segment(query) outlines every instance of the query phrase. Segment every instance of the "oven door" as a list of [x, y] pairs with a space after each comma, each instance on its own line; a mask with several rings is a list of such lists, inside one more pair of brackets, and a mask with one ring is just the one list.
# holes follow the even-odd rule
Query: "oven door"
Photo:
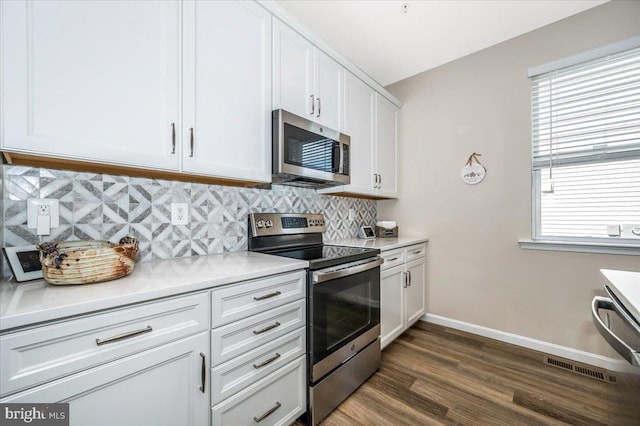
[[382, 259], [377, 257], [366, 260], [310, 272], [309, 311], [309, 348], [311, 372], [310, 376], [311, 382], [316, 382], [378, 338], [380, 331], [380, 266]]

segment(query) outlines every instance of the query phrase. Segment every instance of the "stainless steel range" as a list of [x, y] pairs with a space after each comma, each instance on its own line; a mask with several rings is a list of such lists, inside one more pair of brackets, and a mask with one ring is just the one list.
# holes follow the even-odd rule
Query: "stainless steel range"
[[294, 214], [254, 213], [249, 216], [249, 250], [309, 261], [307, 284], [307, 321], [308, 378], [309, 382], [307, 420], [309, 424], [316, 425], [374, 373], [380, 367], [380, 266], [382, 260], [377, 249], [323, 245], [322, 234], [327, 229], [322, 214]]

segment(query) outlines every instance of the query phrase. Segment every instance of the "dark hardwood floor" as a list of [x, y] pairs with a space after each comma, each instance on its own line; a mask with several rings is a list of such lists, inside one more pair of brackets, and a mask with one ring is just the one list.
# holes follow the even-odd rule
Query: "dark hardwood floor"
[[640, 425], [640, 387], [638, 376], [627, 376], [613, 372], [619, 383], [608, 383], [543, 364], [544, 354], [471, 334], [420, 321], [382, 351], [382, 368], [322, 422], [321, 426], [372, 425], [550, 425], [566, 424], [587, 425]]

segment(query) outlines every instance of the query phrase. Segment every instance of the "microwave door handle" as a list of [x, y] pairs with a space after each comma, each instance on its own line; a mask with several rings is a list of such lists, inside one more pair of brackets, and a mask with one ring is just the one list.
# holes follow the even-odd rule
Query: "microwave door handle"
[[381, 258], [378, 258], [373, 261], [338, 270], [336, 271], [324, 272], [320, 271], [312, 273], [312, 284], [318, 284], [327, 281], [352, 275], [360, 273], [377, 267], [385, 261]]
[[332, 169], [332, 173], [341, 173], [343, 169], [341, 150], [341, 146], [340, 143], [336, 142], [333, 144], [332, 155], [332, 165], [333, 163]]
[[[619, 311], [611, 299], [597, 296], [592, 301], [592, 315], [595, 325], [599, 332], [610, 345], [631, 364], [635, 366], [640, 366], [640, 353], [633, 349], [611, 331], [598, 315], [598, 310], [602, 309], [617, 312]], [[625, 321], [624, 317], [620, 317]]]

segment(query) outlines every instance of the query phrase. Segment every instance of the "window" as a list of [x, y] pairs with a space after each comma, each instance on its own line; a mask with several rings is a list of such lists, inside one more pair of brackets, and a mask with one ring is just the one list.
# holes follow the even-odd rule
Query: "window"
[[532, 159], [534, 240], [550, 240], [594, 242], [617, 240], [640, 245], [640, 36], [632, 39], [575, 57], [530, 70], [532, 85]]

